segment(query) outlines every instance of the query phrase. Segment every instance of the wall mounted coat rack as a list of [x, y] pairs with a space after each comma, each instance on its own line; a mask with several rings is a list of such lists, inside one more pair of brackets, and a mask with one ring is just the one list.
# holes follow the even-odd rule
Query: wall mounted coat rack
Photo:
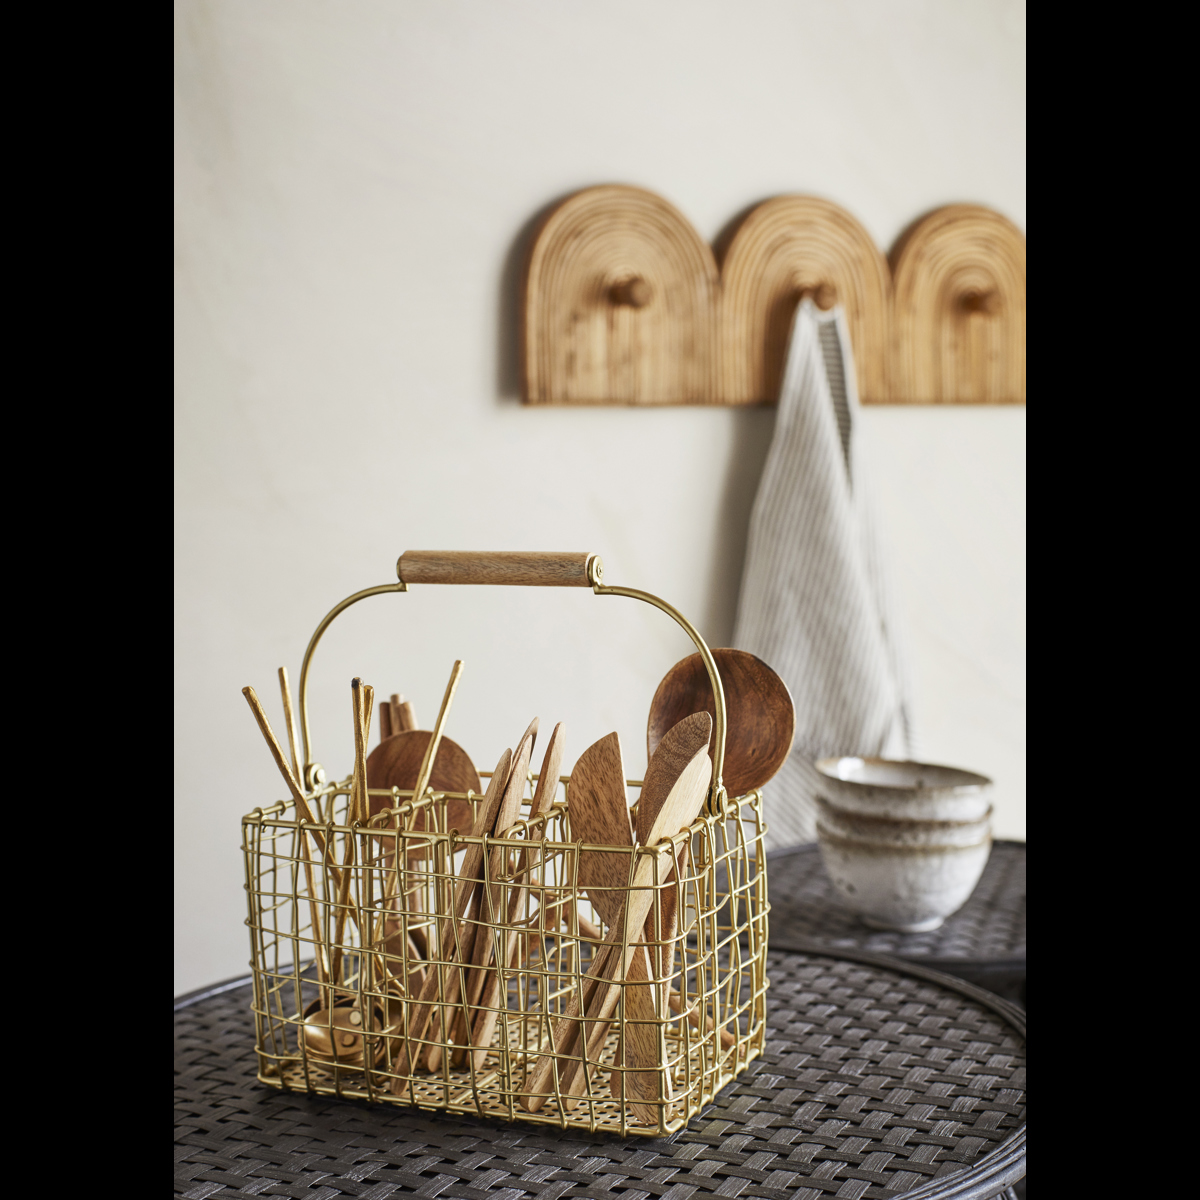
[[527, 404], [742, 405], [773, 403], [777, 398], [792, 315], [802, 296], [809, 295], [821, 307], [845, 306], [863, 403], [1025, 403], [1026, 239], [1007, 218], [980, 206], [955, 205], [937, 210], [912, 224], [893, 248], [890, 266], [861, 225], [848, 212], [825, 200], [801, 196], [776, 197], [755, 207], [735, 230], [719, 267], [712, 250], [673, 206], [652, 192], [610, 184], [578, 192], [550, 211], [533, 240], [524, 280], [522, 346], [523, 397]]

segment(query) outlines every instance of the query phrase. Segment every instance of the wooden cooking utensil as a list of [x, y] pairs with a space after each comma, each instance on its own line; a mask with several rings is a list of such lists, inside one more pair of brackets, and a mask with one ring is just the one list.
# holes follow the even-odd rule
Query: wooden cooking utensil
[[390, 699], [392, 730], [394, 734], [419, 728], [413, 705], [402, 696], [394, 693]]
[[[634, 845], [633, 830], [626, 798], [624, 767], [618, 735], [614, 732], [585, 749], [572, 771], [568, 791], [568, 803], [572, 838], [579, 842], [610, 846], [625, 852], [580, 851], [577, 878], [608, 927], [623, 918], [626, 892], [629, 882], [629, 851]], [[628, 971], [627, 983], [644, 985], [626, 988], [627, 999], [631, 991], [648, 991], [650, 972], [645, 947], [639, 943], [633, 952]], [[642, 997], [653, 1011], [653, 996]]]
[[[367, 760], [367, 778], [369, 789], [389, 791], [394, 787], [406, 792], [415, 788], [421, 764], [434, 734], [426, 730], [412, 730], [391, 735], [372, 750]], [[480, 777], [466, 751], [450, 738], [442, 736], [428, 781], [436, 792], [483, 792]], [[456, 828], [463, 832], [472, 827], [474, 814], [471, 802], [449, 797], [446, 802], [447, 829]], [[371, 796], [371, 816], [393, 803], [387, 796]], [[415, 829], [429, 829], [432, 816], [429, 807], [416, 815]], [[419, 842], [408, 854], [422, 856], [428, 851]]]
[[[452, 965], [458, 940], [458, 927], [464, 916], [482, 868], [483, 847], [481, 843], [472, 842], [467, 844], [465, 857], [456, 881], [453, 911], [442, 920], [436, 945], [430, 947], [431, 957], [440, 952], [440, 961], [430, 963], [424, 984], [414, 1004], [410, 1006], [407, 1016], [407, 1029], [395, 1067], [396, 1076], [389, 1086], [394, 1095], [402, 1096], [407, 1092], [409, 1080], [403, 1078], [415, 1057], [409, 1045], [424, 1038], [436, 1005], [441, 1004], [448, 1012], [459, 1000], [460, 970]], [[512, 752], [506, 749], [498, 762], [472, 828], [472, 837], [481, 838], [493, 825], [511, 772]], [[447, 1022], [443, 1019], [442, 1028], [447, 1028]]]
[[[773, 669], [752, 654], [734, 649], [712, 649], [725, 696], [727, 728], [722, 782], [730, 796], [739, 796], [761, 787], [776, 774], [791, 751], [795, 730], [795, 711], [788, 687]], [[675, 664], [660, 683], [652, 702], [647, 729], [647, 757], [651, 758], [666, 732], [688, 715], [706, 710], [715, 720], [715, 705], [711, 683], [701, 655], [697, 652]]]
[[[655, 857], [647, 856], [637, 869], [622, 918], [611, 927], [604, 948], [594, 961], [591, 977], [596, 980], [590, 1004], [583, 1014], [586, 1024], [603, 1035], [619, 1000], [621, 988], [615, 981], [623, 979], [639, 943], [631, 936], [636, 929], [639, 937], [654, 898], [651, 887], [657, 874], [661, 877]], [[713, 766], [706, 750], [700, 750], [682, 771], [647, 835], [651, 846], [691, 825], [704, 803]], [[538, 1112], [550, 1093], [548, 1089], [559, 1056], [571, 1055], [577, 1042], [583, 1041], [583, 1052], [590, 1057], [600, 1048], [590, 1034], [581, 1040], [579, 993], [570, 995], [565, 1011], [554, 1026], [552, 1049], [540, 1055], [520, 1102], [527, 1112]], [[635, 1038], [634, 1025], [626, 1025], [627, 1035]], [[587, 1076], [580, 1074], [585, 1085]], [[565, 1091], [560, 1081], [560, 1094]], [[570, 1059], [564, 1065], [569, 1069]]]
[[[548, 931], [564, 924], [570, 932], [574, 929], [572, 921], [578, 922], [579, 937], [599, 946], [603, 944], [604, 938], [602, 931], [589, 920], [577, 912], [570, 896], [565, 894], [556, 901], [553, 894], [548, 892], [546, 907], [552, 919], [545, 924]], [[710, 1018], [702, 1023], [697, 1004], [693, 1003], [687, 1010], [686, 1017], [693, 1027], [712, 1033], [716, 1023]], [[682, 997], [676, 989], [670, 989], [668, 996], [668, 1001], [672, 1012], [678, 1015], [683, 1014]], [[722, 1028], [719, 1035], [723, 1049], [728, 1049], [736, 1043], [735, 1037]], [[685, 863], [687, 849], [686, 845], [679, 853], [681, 868]], [[653, 917], [653, 910], [647, 920], [648, 928]]]
[[[465, 982], [468, 1012], [479, 1005], [486, 978], [496, 973], [487, 970], [495, 951], [496, 937], [491, 926], [504, 920], [508, 908], [503, 903], [503, 885], [495, 881], [505, 873], [508, 849], [503, 845], [493, 847], [488, 858], [486, 878], [480, 884], [481, 911], [487, 924], [478, 924], [474, 927], [469, 956], [470, 967]], [[531, 756], [540, 722], [535, 718], [522, 736], [515, 754], [511, 774], [497, 814], [492, 833], [497, 838], [504, 837], [519, 818]], [[479, 1014], [475, 1012], [469, 1024], [463, 1021], [457, 1040], [477, 1048], [474, 1057], [477, 1068], [481, 1068], [487, 1053], [487, 1043], [475, 1040], [474, 1033]], [[465, 1058], [465, 1049], [455, 1053], [453, 1065], [459, 1066]], [[468, 960], [464, 947], [464, 962]]]
[[[471, 1040], [475, 1049], [475, 1067], [481, 1069], [500, 1014], [498, 1006], [503, 988], [502, 971], [488, 971], [479, 1000]], [[562, 724], [558, 723], [552, 732], [531, 806], [530, 818], [536, 817], [550, 810], [554, 800], [563, 750]], [[513, 885], [507, 916], [508, 933], [504, 964], [509, 969], [515, 964], [521, 933], [512, 927], [516, 922], [524, 902], [527, 888]], [[515, 875], [516, 884], [523, 882], [529, 869], [528, 852], [523, 850]]]
[[380, 720], [380, 736], [382, 741], [391, 736], [417, 728], [417, 722], [413, 705], [398, 694], [392, 694], [389, 701], [382, 701], [379, 706]]
[[[649, 762], [637, 807], [637, 840], [645, 846], [672, 787], [694, 757], [710, 745], [713, 720], [707, 712], [698, 712], [683, 719], [665, 734]], [[637, 1100], [671, 1100], [670, 1095], [659, 1096], [659, 1065], [664, 1061], [654, 1025], [640, 1027], [639, 1036], [623, 1037], [616, 1062], [639, 1069], [625, 1072], [625, 1095], [638, 1118], [651, 1124], [658, 1124], [658, 1105], [638, 1105]], [[676, 868], [684, 865], [690, 847], [682, 846], [659, 894], [658, 905], [652, 905], [644, 927], [644, 938], [648, 948], [660, 939], [663, 944], [649, 951], [656, 977], [663, 981], [660, 990], [661, 1013], [665, 1015], [674, 958], [674, 941], [678, 924]], [[626, 988], [626, 1016], [657, 1021], [653, 995], [643, 995], [640, 988], [635, 996]], [[614, 1071], [609, 1084], [615, 1099], [621, 1099], [621, 1071]], [[657, 908], [660, 928], [656, 929], [655, 912]]]
[[[464, 666], [462, 660], [455, 660], [433, 730], [425, 742], [412, 786], [414, 804], [422, 800], [432, 775], [444, 739], [443, 735], [449, 712]], [[394, 852], [385, 855], [385, 869], [389, 872], [385, 896], [384, 939], [389, 940], [394, 936], [396, 921], [385, 914], [400, 907], [400, 871], [392, 871]], [[430, 843], [419, 840], [408, 851], [408, 859], [426, 857]], [[415, 818], [416, 828], [428, 829], [430, 824], [430, 808], [426, 805]], [[369, 771], [364, 763], [363, 778], [363, 810], [369, 810], [369, 797], [366, 789], [369, 782]], [[401, 734], [389, 740], [388, 744], [403, 743], [405, 738], [411, 740], [410, 734]], [[462, 801], [468, 811], [469, 818], [473, 820], [468, 801]], [[386, 804], [386, 798], [380, 798], [381, 805]], [[475, 789], [480, 786], [475, 776]], [[398, 816], [393, 819], [398, 823]]]

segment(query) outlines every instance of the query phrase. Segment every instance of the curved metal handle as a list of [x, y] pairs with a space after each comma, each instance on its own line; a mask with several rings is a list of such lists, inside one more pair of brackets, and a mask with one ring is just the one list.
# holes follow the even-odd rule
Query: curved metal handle
[[305, 652], [299, 682], [299, 710], [304, 760], [303, 785], [311, 790], [318, 785], [313, 773], [316, 765], [311, 752], [307, 698], [309, 668], [314, 650], [333, 619], [353, 604], [370, 596], [408, 591], [409, 584], [446, 584], [540, 586], [591, 586], [595, 594], [621, 596], [638, 599], [660, 609], [676, 621], [697, 647], [705, 664], [713, 691], [715, 712], [712, 780], [708, 800], [709, 815], [719, 815], [724, 788], [722, 778], [727, 728], [726, 707], [723, 686], [711, 651], [697, 630], [677, 609], [647, 591], [603, 585], [603, 563], [598, 555], [582, 552], [559, 553], [551, 552], [456, 552], [406, 551], [397, 562], [398, 583], [372, 587], [349, 596], [333, 608], [318, 625]]

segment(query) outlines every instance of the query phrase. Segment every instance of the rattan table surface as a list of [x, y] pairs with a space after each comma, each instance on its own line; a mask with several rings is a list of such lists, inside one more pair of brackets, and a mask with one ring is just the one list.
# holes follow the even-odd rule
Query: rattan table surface
[[1024, 1000], [1026, 964], [1026, 845], [1018, 842], [996, 841], [981, 879], [966, 904], [937, 930], [921, 933], [901, 933], [869, 929], [846, 905], [824, 870], [818, 846], [808, 845], [769, 853], [769, 937], [772, 948], [826, 946], [832, 949], [856, 949], [881, 953], [924, 964], [969, 980], [1012, 999]]
[[597, 1136], [276, 1090], [257, 1083], [249, 981], [177, 1002], [175, 1017], [175, 1194], [189, 1200], [251, 1196], [289, 1196], [311, 1200], [413, 1196], [468, 1200], [685, 1199], [712, 1196], [859, 1200], [987, 1197], [1002, 1194], [1025, 1170], [1025, 1017], [1018, 1007], [971, 985], [920, 966], [853, 949], [814, 953], [769, 951], [767, 1050], [686, 1128], [664, 1139]]

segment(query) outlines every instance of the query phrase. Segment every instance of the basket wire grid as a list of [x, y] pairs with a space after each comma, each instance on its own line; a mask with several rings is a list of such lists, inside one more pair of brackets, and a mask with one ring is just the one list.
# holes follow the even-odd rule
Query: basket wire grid
[[[307, 803], [316, 823], [301, 820], [291, 798], [243, 818], [259, 1080], [279, 1088], [588, 1130], [661, 1136], [681, 1127], [764, 1050], [767, 926], [766, 866], [761, 791], [730, 799], [716, 776], [704, 811], [689, 828], [657, 846], [603, 847], [573, 840], [568, 777], [559, 778], [550, 810], [531, 816], [536, 774], [528, 773], [520, 819], [501, 836], [474, 837], [448, 827], [449, 802], [466, 800], [476, 812], [484, 799], [478, 793], [371, 791], [379, 810], [368, 822], [349, 821], [353, 779], [328, 784], [309, 755], [305, 687], [309, 658], [325, 626], [349, 601], [382, 591], [407, 590], [402, 584], [357, 594], [327, 616], [308, 648], [300, 683]], [[620, 996], [611, 1023], [589, 1020], [570, 1051], [554, 1044], [554, 1024], [572, 1002], [586, 1013], [589, 978], [609, 929], [579, 881], [580, 855], [611, 855], [609, 878], [627, 878], [620, 899], [627, 901], [639, 875], [655, 898], [646, 930], [620, 930], [619, 940], [645, 945], [648, 983], [616, 979]], [[637, 1021], [651, 1030], [660, 1052], [649, 1102], [644, 1085], [648, 1064], [631, 1065], [623, 1049], [629, 987], [649, 987], [653, 1017], [639, 1004]], [[481, 879], [460, 922], [451, 920], [462, 862], [471, 845], [483, 847]], [[549, 1095], [535, 1112], [522, 1105], [535, 1065], [546, 1052], [555, 1055]], [[431, 1020], [413, 1029], [416, 996], [430, 971], [437, 975]], [[672, 891], [678, 922], [664, 928], [660, 900]], [[719, 698], [714, 759], [724, 750], [723, 696]], [[706, 645], [674, 609], [650, 597], [688, 629], [711, 663]], [[587, 579], [600, 594], [598, 558], [588, 556]], [[626, 589], [602, 589], [645, 598]]]

